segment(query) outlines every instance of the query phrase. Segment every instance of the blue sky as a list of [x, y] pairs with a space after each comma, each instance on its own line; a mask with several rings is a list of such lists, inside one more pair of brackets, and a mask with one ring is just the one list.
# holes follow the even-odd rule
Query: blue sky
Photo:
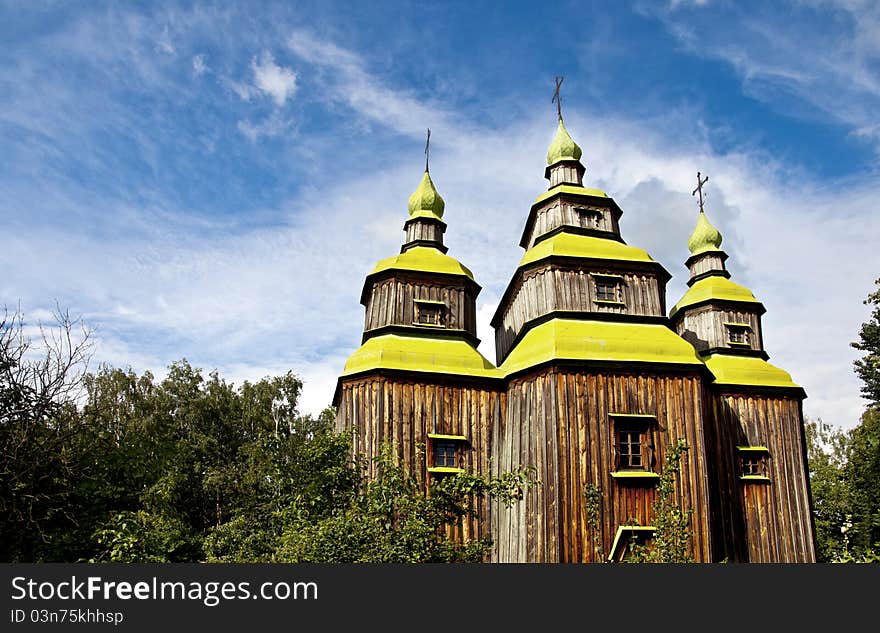
[[750, 287], [765, 304], [765, 343], [773, 362], [789, 370], [808, 392], [805, 413], [850, 428], [863, 409], [849, 345], [869, 311], [861, 303], [878, 275], [880, 172], [880, 12], [875, 3], [841, 0], [762, 3], [681, 0], [668, 2], [202, 3], [0, 2], [0, 267], [0, 303], [21, 307], [31, 322], [46, 318], [57, 301], [96, 329], [96, 361], [162, 374], [169, 363], [182, 357], [237, 382], [292, 370], [304, 378], [303, 410], [316, 411], [329, 403], [336, 377], [363, 332], [360, 285], [375, 261], [398, 251], [408, 196], [421, 178], [425, 127], [432, 128], [432, 176], [447, 203], [447, 245], [484, 286], [478, 302], [483, 352], [493, 359], [489, 319], [521, 255], [517, 242], [531, 202], [543, 189], [544, 152], [555, 130], [552, 77], [564, 74], [563, 104], [567, 127], [584, 150], [588, 186], [605, 188], [624, 210], [621, 228], [627, 242], [645, 248], [675, 276], [667, 288], [669, 307], [684, 293], [686, 244], [697, 210], [690, 194], [697, 169], [710, 176], [706, 211], [724, 235], [734, 279]]

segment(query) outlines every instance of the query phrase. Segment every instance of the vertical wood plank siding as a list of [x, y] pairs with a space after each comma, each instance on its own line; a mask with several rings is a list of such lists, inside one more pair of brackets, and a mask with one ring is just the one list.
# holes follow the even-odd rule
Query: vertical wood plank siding
[[[656, 275], [649, 273], [636, 273], [609, 268], [587, 271], [580, 267], [566, 267], [549, 265], [527, 271], [515, 287], [512, 297], [503, 313], [500, 326], [496, 331], [496, 353], [499, 363], [506, 357], [524, 324], [531, 320], [555, 310], [583, 311], [650, 316], [663, 316], [664, 307], [661, 300]], [[596, 279], [590, 272], [618, 274], [623, 277], [621, 301], [622, 305], [596, 303]]]
[[408, 223], [406, 229], [406, 242], [421, 241], [431, 241], [443, 244], [443, 235], [446, 229], [441, 225], [434, 222], [424, 221], [414, 221]]
[[[683, 437], [690, 448], [683, 460], [676, 495], [685, 509], [692, 509], [692, 552], [696, 561], [711, 561], [712, 551], [709, 529], [708, 486], [701, 420], [703, 406], [701, 380], [699, 374], [659, 375], [644, 373], [596, 373], [550, 369], [512, 381], [508, 389], [507, 413], [497, 430], [491, 452], [496, 470], [505, 471], [524, 466], [535, 466], [541, 485], [527, 492], [523, 503], [506, 508], [496, 503], [492, 513], [494, 543], [493, 560], [500, 562], [597, 562], [608, 557], [618, 525], [637, 523], [647, 525], [652, 521], [651, 505], [656, 497], [656, 487], [626, 484], [610, 476], [614, 468], [610, 413], [646, 413], [657, 416], [657, 473], [663, 466], [667, 446]], [[598, 535], [590, 534], [583, 490], [589, 484], [596, 484], [603, 493]], [[591, 543], [594, 536], [601, 552], [594, 552]]]
[[[717, 558], [741, 562], [816, 562], [809, 499], [806, 458], [803, 447], [803, 426], [800, 400], [789, 396], [740, 393], [725, 393], [711, 397], [712, 415], [715, 421], [709, 457], [713, 465], [710, 475], [715, 490], [713, 507], [720, 513], [714, 527]], [[741, 464], [736, 446], [763, 446], [769, 448], [768, 471], [771, 483], [748, 483], [740, 480]]]
[[[498, 428], [503, 404], [501, 391], [487, 388], [373, 376], [365, 378], [343, 381], [337, 411], [336, 428], [340, 431], [351, 431], [353, 435], [353, 450], [373, 461], [382, 443], [390, 443], [401, 460], [417, 476], [428, 478], [425, 448], [429, 440], [428, 433], [465, 436], [468, 440], [459, 453], [459, 467], [478, 473], [488, 473], [493, 431]], [[478, 510], [481, 519], [467, 518], [453, 534], [466, 539], [479, 538], [486, 535], [490, 525], [488, 503], [482, 503]], [[371, 462], [367, 475], [372, 477], [377, 473]]]
[[381, 281], [373, 285], [366, 307], [365, 316], [365, 332], [388, 325], [414, 325], [414, 302], [419, 300], [442, 301], [446, 307], [446, 327], [454, 329], [462, 329], [476, 337], [476, 320], [475, 297], [462, 285], [446, 285], [413, 280], [402, 277], [396, 277]]
[[609, 208], [561, 197], [536, 210], [534, 220], [527, 237], [527, 248], [532, 248], [539, 237], [561, 226], [567, 226], [592, 229], [613, 233], [619, 235], [619, 225]]
[[[708, 306], [687, 311], [683, 318], [676, 319], [675, 329], [678, 334], [693, 345], [699, 352], [712, 348], [730, 348], [759, 350], [763, 349], [763, 344], [761, 326], [761, 318], [757, 311], [741, 310], [720, 310], [716, 307]], [[725, 323], [737, 323], [748, 324], [750, 328], [748, 335], [749, 347], [739, 345], [733, 346], [729, 344], [728, 330]]]

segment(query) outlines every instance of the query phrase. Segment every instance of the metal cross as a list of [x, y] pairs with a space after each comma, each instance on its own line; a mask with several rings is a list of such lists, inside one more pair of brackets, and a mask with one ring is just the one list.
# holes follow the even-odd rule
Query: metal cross
[[697, 188], [692, 192], [692, 196], [696, 195], [699, 191], [699, 204], [700, 212], [703, 213], [703, 206], [704, 204], [702, 190], [703, 185], [708, 181], [708, 176], [701, 179], [701, 173], [697, 171]]
[[556, 103], [557, 107], [558, 120], [562, 122], [560, 89], [562, 84], [564, 80], [564, 77], [556, 76], [555, 79], [555, 91], [551, 103]]
[[427, 136], [425, 148], [426, 162], [426, 167], [425, 171], [428, 172], [429, 170], [429, 147], [431, 132], [429, 128], [427, 130]]

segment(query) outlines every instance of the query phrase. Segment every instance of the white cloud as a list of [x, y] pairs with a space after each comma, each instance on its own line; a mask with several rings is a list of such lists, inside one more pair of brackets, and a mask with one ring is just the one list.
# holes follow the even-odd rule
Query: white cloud
[[209, 70], [206, 61], [206, 54], [198, 54], [193, 57], [192, 62], [193, 71], [196, 76], [200, 76]]
[[295, 94], [297, 87], [297, 75], [290, 69], [276, 64], [272, 55], [265, 50], [260, 57], [259, 61], [255, 57], [250, 64], [254, 74], [255, 87], [265, 94], [270, 96], [278, 107], [283, 106], [285, 102]]
[[165, 54], [173, 55], [177, 52], [171, 41], [167, 24], [163, 29], [162, 34], [156, 43], [156, 49]]
[[260, 122], [254, 123], [248, 120], [238, 121], [237, 126], [240, 132], [252, 142], [256, 142], [262, 137], [273, 137], [282, 135], [292, 129], [293, 125], [291, 121], [283, 116], [277, 110], [272, 112], [269, 116]]
[[422, 102], [411, 95], [386, 85], [368, 72], [362, 59], [350, 51], [344, 49], [329, 41], [317, 37], [309, 31], [298, 30], [289, 37], [288, 44], [293, 53], [319, 70], [331, 70], [324, 78], [329, 97], [334, 101], [344, 103], [371, 121], [378, 122], [404, 134], [420, 137], [425, 134], [426, 126], [439, 133], [438, 137], [449, 139], [460, 134], [467, 125], [453, 116], [441, 107]]

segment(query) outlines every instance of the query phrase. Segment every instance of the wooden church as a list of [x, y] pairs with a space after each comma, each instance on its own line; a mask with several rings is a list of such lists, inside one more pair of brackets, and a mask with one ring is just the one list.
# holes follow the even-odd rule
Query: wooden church
[[[349, 357], [334, 394], [338, 429], [354, 431], [355, 451], [373, 457], [382, 443], [391, 443], [409, 468], [433, 478], [460, 471], [501, 472], [533, 465], [540, 483], [514, 505], [486, 504], [478, 519], [461, 526], [464, 537], [491, 536], [493, 562], [601, 562], [622, 560], [632, 538], [651, 539], [653, 502], [667, 447], [684, 438], [688, 446], [676, 485], [676, 499], [691, 515], [691, 556], [698, 562], [815, 562], [815, 552], [802, 413], [803, 391], [786, 372], [768, 363], [761, 328], [762, 303], [746, 288], [730, 280], [720, 234], [701, 209], [688, 245], [689, 290], [667, 313], [665, 287], [671, 275], [644, 250], [627, 244], [620, 235], [621, 208], [604, 191], [583, 186], [582, 151], [566, 130], [560, 112], [558, 128], [547, 153], [548, 190], [538, 195], [528, 212], [520, 243], [524, 253], [493, 316], [497, 366], [477, 352], [476, 301], [480, 288], [471, 271], [446, 252], [444, 203], [427, 170], [409, 202], [401, 253], [380, 261], [366, 277], [360, 300], [366, 310], [362, 346]], [[595, 486], [601, 491], [598, 535], [588, 521], [585, 489]]]

